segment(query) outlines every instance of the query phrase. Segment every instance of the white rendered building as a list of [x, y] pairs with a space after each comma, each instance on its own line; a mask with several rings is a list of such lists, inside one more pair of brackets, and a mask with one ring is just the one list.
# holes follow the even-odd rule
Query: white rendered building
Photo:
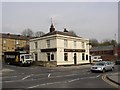
[[67, 65], [76, 65], [81, 64], [90, 63], [89, 56], [90, 56], [89, 51], [89, 39], [86, 39], [78, 36], [74, 34], [69, 32], [68, 32], [65, 28], [63, 32], [57, 31], [55, 31], [55, 29], [53, 25], [54, 24], [52, 24], [51, 23], [50, 32], [38, 38], [31, 39], [30, 42], [30, 52], [33, 56], [35, 61], [36, 61], [36, 64], [44, 66], [50, 66]]

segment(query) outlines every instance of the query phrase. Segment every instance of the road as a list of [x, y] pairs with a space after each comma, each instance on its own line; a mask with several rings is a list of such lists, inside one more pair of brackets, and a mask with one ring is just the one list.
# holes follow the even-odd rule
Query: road
[[[36, 66], [26, 67], [22, 67], [10, 65], [3, 65], [2, 74], [2, 88], [25, 88], [29, 89], [34, 88], [115, 88], [111, 85], [110, 85], [103, 80], [102, 81], [102, 77], [103, 73], [94, 73], [90, 72], [90, 67], [91, 65], [74, 66], [62, 67], [64, 66], [56, 67], [49, 67], [51, 68], [45, 67]], [[115, 72], [118, 70], [116, 69], [113, 71]], [[111, 72], [105, 72], [108, 73], [113, 73]]]

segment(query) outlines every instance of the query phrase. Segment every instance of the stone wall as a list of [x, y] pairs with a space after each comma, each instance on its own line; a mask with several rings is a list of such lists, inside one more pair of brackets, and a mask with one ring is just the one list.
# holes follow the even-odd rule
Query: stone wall
[[35, 60], [34, 65], [37, 65], [47, 67], [56, 67], [57, 66], [57, 62], [55, 61], [36, 61]]

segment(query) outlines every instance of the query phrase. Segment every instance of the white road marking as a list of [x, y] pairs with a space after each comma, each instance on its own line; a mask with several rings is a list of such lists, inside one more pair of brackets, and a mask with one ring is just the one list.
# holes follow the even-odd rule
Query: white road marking
[[2, 73], [5, 72], [10, 72], [15, 70], [9, 69], [2, 69]]
[[[32, 79], [27, 79], [27, 78], [29, 78], [31, 75], [37, 76], [37, 75], [46, 75], [46, 74], [37, 74], [37, 75], [34, 74], [29, 75], [23, 78], [22, 78], [22, 80], [14, 80], [14, 81], [2, 81], [6, 83], [10, 83], [10, 82], [13, 82], [14, 83], [14, 82], [22, 82], [24, 80], [24, 81], [34, 81], [34, 80], [41, 80], [41, 79], [46, 79], [47, 78], [33, 79], [33, 78]], [[48, 74], [48, 77], [50, 77], [50, 78], [56, 78], [56, 77], [67, 77], [67, 76], [74, 76], [74, 75], [78, 75], [78, 74], [69, 74], [70, 75], [52, 76], [52, 77], [50, 77], [51, 73]], [[97, 76], [92, 76], [92, 77], [84, 77], [84, 78], [79, 78], [80, 79], [96, 78], [99, 77], [100, 75]], [[90, 74], [90, 73], [86, 73], [86, 74]], [[83, 74], [83, 73], [82, 73]], [[26, 79], [26, 80], [25, 80]]]
[[40, 84], [33, 86], [27, 88], [36, 88], [36, 87], [48, 85], [61, 83], [67, 83], [65, 82], [55, 82], [51, 83], [48, 83]]
[[19, 76], [5, 76], [3, 77], [1, 78], [8, 78], [17, 77]]
[[50, 74], [49, 72], [48, 77], [50, 77], [51, 73]]
[[30, 77], [32, 74], [27, 76], [23, 78], [21, 79], [24, 80]]
[[70, 76], [79, 75], [77, 74], [72, 74], [68, 75], [64, 75], [66, 76]]
[[76, 78], [78, 79], [69, 80], [68, 82], [72, 82], [80, 80], [80, 78]]
[[97, 78], [101, 76], [101, 75], [100, 73], [97, 77], [96, 75]]
[[69, 83], [77, 81], [81, 79], [96, 78], [97, 78], [102, 74], [95, 76], [91, 77], [79, 78], [74, 79], [66, 81], [60, 82], [47, 83], [37, 85], [29, 87], [27, 88], [35, 88], [41, 86], [49, 85], [63, 83], [61, 84], [65, 83]]
[[27, 87], [30, 88], [35, 88], [41, 86], [39, 85], [34, 85], [36, 86]]

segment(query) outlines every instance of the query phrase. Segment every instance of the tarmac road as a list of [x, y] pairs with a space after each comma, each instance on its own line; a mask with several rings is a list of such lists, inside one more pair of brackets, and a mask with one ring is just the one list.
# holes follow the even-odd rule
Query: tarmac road
[[[3, 65], [2, 82], [2, 88], [28, 88], [26, 89], [35, 88], [116, 88], [111, 85], [107, 83], [103, 80], [102, 79], [102, 74], [104, 73], [91, 73], [90, 71], [90, 67], [91, 65], [74, 66], [62, 67], [49, 67], [51, 68], [36, 66], [27, 67], [23, 67], [8, 65]], [[118, 70], [116, 69], [114, 72], [115, 72]], [[108, 73], [112, 73], [110, 72], [105, 72]]]

